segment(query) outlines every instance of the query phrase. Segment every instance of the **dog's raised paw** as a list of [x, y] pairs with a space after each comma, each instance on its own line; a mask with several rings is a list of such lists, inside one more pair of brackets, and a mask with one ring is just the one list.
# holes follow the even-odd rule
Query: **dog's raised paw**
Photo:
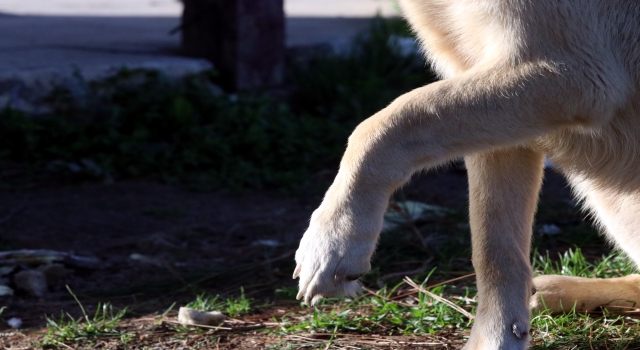
[[331, 225], [321, 225], [312, 220], [312, 224], [304, 235], [297, 250], [295, 258], [297, 265], [292, 278], [299, 278], [299, 288], [298, 299], [304, 298], [304, 302], [308, 305], [312, 305], [324, 297], [355, 296], [360, 290], [359, 278], [370, 270], [370, 258], [375, 246], [375, 240], [371, 243], [361, 240], [354, 241], [350, 232], [341, 232]]

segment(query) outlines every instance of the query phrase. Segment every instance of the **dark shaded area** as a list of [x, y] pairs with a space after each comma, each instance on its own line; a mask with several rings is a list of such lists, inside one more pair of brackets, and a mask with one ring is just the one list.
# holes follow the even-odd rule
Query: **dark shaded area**
[[[402, 93], [435, 79], [418, 55], [400, 56], [389, 37], [407, 30], [403, 22], [378, 20], [367, 34], [357, 38], [354, 50], [342, 56], [326, 54], [321, 47], [317, 54], [300, 60], [293, 58], [286, 91], [271, 91], [264, 95], [229, 96], [212, 85], [207, 75], [176, 83], [155, 72], [126, 70], [106, 81], [87, 83], [85, 93], [62, 89], [51, 96], [52, 113], [33, 117], [5, 108], [0, 131], [0, 250], [32, 248], [57, 249], [100, 259], [100, 268], [73, 268], [65, 281], [88, 305], [108, 301], [139, 314], [164, 311], [172, 302], [185, 303], [202, 291], [220, 295], [237, 294], [242, 286], [248, 296], [267, 301], [289, 299], [295, 294], [295, 281], [291, 280], [294, 251], [310, 217], [335, 173], [346, 139], [354, 126]], [[393, 197], [398, 201], [409, 199], [449, 208], [450, 215], [413, 222], [396, 232], [383, 234], [373, 263], [374, 271], [363, 280], [373, 287], [381, 280], [396, 283], [390, 274], [424, 268], [416, 276], [423, 277], [435, 266], [434, 281], [471, 272], [466, 171], [458, 166], [418, 175]], [[607, 249], [574, 205], [562, 176], [547, 170], [535, 231], [543, 224], [557, 224], [562, 234], [533, 239], [539, 250], [562, 251], [579, 242], [588, 256], [598, 256]], [[2, 317], [22, 317], [27, 327], [43, 326], [45, 315], [78, 309], [63, 285], [56, 285], [45, 300], [21, 294], [3, 298], [8, 307]], [[428, 243], [424, 247], [415, 231]]]
[[[107, 301], [130, 308], [132, 315], [164, 310], [174, 301], [185, 303], [202, 291], [212, 294], [237, 294], [242, 285], [248, 296], [267, 301], [291, 297], [296, 283], [290, 276], [293, 269], [293, 254], [310, 216], [321, 200], [321, 195], [287, 195], [274, 191], [248, 191], [242, 195], [222, 192], [197, 193], [158, 183], [128, 181], [114, 184], [89, 183], [0, 192], [0, 216], [21, 205], [25, 208], [0, 226], [2, 249], [25, 248], [57, 249], [100, 258], [101, 267], [97, 269], [76, 269], [66, 282], [88, 304]], [[416, 176], [396, 197], [447, 207], [456, 213], [442, 218], [416, 222], [416, 226], [431, 246], [423, 251], [411, 229], [383, 234], [373, 263], [374, 271], [364, 279], [367, 284], [375, 288], [377, 279], [390, 273], [413, 270], [421, 266], [430, 257], [434, 257], [419, 278], [436, 266], [432, 281], [464, 275], [471, 271], [467, 208], [467, 174], [458, 167]], [[582, 222], [582, 215], [573, 207], [564, 179], [553, 171], [547, 171], [536, 228], [543, 223], [554, 223], [562, 229], [562, 235], [545, 237], [544, 243], [536, 238], [538, 249], [551, 251], [551, 256], [572, 247], [580, 239], [586, 256], [597, 257], [608, 251], [590, 226]], [[28, 326], [43, 326], [45, 313], [56, 314], [60, 309], [75, 310], [74, 304], [65, 289], [58, 286], [45, 301], [22, 295], [11, 298], [3, 317], [21, 316]], [[402, 277], [385, 280], [393, 285]]]

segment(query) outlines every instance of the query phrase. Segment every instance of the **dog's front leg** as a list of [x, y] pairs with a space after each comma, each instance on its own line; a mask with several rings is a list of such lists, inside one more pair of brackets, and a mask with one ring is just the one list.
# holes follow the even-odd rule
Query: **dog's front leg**
[[[359, 125], [351, 136], [337, 176], [320, 206], [314, 213], [296, 255], [297, 266], [293, 277], [300, 277], [299, 296], [312, 303], [322, 297], [354, 294], [358, 288], [356, 279], [370, 270], [370, 262], [382, 224], [382, 219], [390, 194], [417, 170], [436, 165], [453, 158], [524, 144], [550, 132], [573, 127], [588, 127], [605, 122], [618, 107], [609, 95], [619, 92], [615, 86], [593, 85], [593, 81], [608, 81], [606, 75], [593, 79], [580, 70], [572, 71], [569, 63], [557, 68], [552, 62], [539, 61], [496, 67], [463, 75], [428, 85], [403, 95], [386, 108]], [[496, 302], [510, 298], [509, 290], [523, 290], [530, 277], [526, 271], [528, 264], [516, 266], [514, 280], [508, 279], [506, 271], [496, 270], [497, 275], [506, 278], [502, 284], [520, 280], [513, 289], [503, 289], [495, 279], [484, 284], [486, 298], [493, 301], [482, 307], [470, 349], [496, 349], [493, 344], [507, 344], [499, 337], [525, 337], [527, 310], [508, 311], [508, 305]], [[484, 263], [482, 274], [489, 278], [493, 267], [504, 268], [503, 260]], [[502, 331], [487, 339], [489, 332], [517, 325], [508, 335]], [[521, 242], [507, 249], [524, 250]], [[498, 315], [513, 315], [515, 319], [505, 319]], [[494, 232], [503, 232], [512, 227], [503, 227]], [[491, 311], [493, 306], [506, 308]], [[520, 305], [524, 302], [519, 299], [515, 304]], [[526, 226], [526, 220], [518, 223]], [[483, 254], [485, 260], [491, 256]], [[522, 205], [515, 202], [511, 206]]]
[[529, 341], [529, 299], [532, 289], [532, 274], [529, 260], [530, 242], [533, 218], [542, 177], [543, 155], [522, 147], [518, 147], [466, 157], [469, 180], [470, 218], [472, 235], [473, 263], [477, 276], [478, 298], [478, 308], [470, 339], [465, 349], [524, 349]]

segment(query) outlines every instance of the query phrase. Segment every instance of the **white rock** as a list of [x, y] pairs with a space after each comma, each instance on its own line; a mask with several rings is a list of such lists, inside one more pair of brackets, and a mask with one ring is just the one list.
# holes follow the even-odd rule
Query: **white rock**
[[138, 253], [133, 253], [128, 257], [132, 260], [138, 261], [142, 263], [151, 264], [159, 267], [163, 267], [164, 265], [161, 260]]
[[561, 229], [557, 226], [553, 224], [544, 224], [538, 231], [538, 233], [542, 235], [557, 235], [561, 233]]
[[273, 247], [277, 247], [281, 245], [280, 244], [277, 240], [268, 239], [264, 239], [266, 240], [258, 240], [253, 242], [252, 245], [257, 246]]
[[180, 307], [178, 315], [178, 322], [183, 325], [200, 325], [215, 326], [219, 325], [223, 323], [226, 317], [222, 313], [217, 311], [207, 312], [201, 312], [194, 309], [184, 307]]
[[4, 285], [0, 285], [0, 296], [10, 296], [14, 295], [14, 293], [13, 289], [9, 287]]
[[19, 329], [21, 328], [23, 323], [21, 319], [16, 317], [15, 317], [8, 319], [7, 323], [11, 328], [15, 329]]

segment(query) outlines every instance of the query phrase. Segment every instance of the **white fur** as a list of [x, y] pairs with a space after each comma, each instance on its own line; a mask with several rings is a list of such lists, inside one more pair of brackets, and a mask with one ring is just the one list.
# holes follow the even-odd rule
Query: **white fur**
[[[542, 298], [556, 312], [576, 303], [590, 307], [603, 301], [638, 299], [638, 277], [587, 281], [557, 276], [545, 276], [532, 280], [529, 258], [531, 230], [545, 155], [565, 174], [575, 190], [611, 238], [640, 265], [640, 44], [640, 2], [633, 0], [400, 0], [401, 7], [419, 38], [428, 57], [443, 80], [404, 94], [384, 109], [360, 124], [351, 135], [338, 175], [315, 213], [296, 253], [297, 267], [293, 277], [300, 277], [300, 295], [308, 304], [322, 297], [356, 293], [358, 284], [352, 280], [368, 271], [390, 194], [416, 171], [436, 166], [456, 157], [465, 157], [469, 175], [473, 260], [477, 275], [479, 304], [475, 322], [466, 349], [526, 349], [528, 342], [530, 293], [535, 283], [538, 292], [530, 302], [538, 309]], [[591, 286], [588, 293], [581, 290], [584, 285]]]

